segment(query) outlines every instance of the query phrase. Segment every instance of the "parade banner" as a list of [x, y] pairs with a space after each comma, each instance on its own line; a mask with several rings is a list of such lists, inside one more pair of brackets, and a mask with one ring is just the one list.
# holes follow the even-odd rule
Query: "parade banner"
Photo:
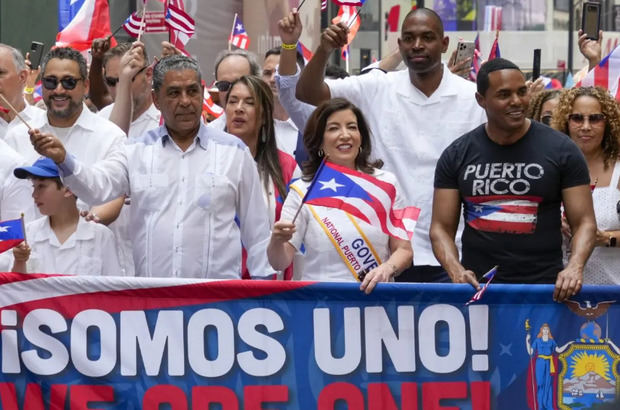
[[84, 409], [206, 410], [313, 409], [385, 410], [618, 408], [619, 389], [620, 295], [619, 287], [585, 287], [572, 302], [558, 303], [552, 301], [552, 285], [504, 285], [492, 283], [480, 301], [465, 306], [475, 291], [468, 285], [446, 284], [379, 284], [370, 296], [359, 291], [359, 284], [267, 281], [212, 281], [181, 279], [28, 275], [0, 273], [0, 405], [3, 410]]

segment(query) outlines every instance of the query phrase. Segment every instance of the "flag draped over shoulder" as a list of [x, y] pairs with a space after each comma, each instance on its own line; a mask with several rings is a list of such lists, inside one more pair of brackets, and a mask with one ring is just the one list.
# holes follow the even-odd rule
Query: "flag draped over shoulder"
[[341, 209], [346, 212], [370, 224], [379, 228], [385, 233], [394, 237], [406, 240], [411, 239], [420, 211], [417, 207], [408, 207], [400, 209], [395, 209], [396, 189], [394, 185], [364, 173], [331, 163], [325, 162], [324, 166], [319, 169], [304, 199], [307, 204]]
[[15, 220], [0, 221], [0, 254], [18, 245], [25, 240], [25, 235], [23, 227], [23, 223], [22, 219], [13, 219]]
[[611, 53], [601, 60], [601, 62], [586, 74], [583, 79], [576, 84], [577, 87], [594, 86], [599, 86], [609, 90], [609, 93], [617, 99], [615, 100], [620, 100], [620, 88], [618, 84], [620, 80], [620, 46], [614, 49]]
[[[79, 51], [84, 51], [90, 49], [92, 41], [97, 38], [104, 38], [111, 34], [108, 1], [106, 0], [58, 0], [58, 17], [59, 31], [56, 37], [56, 47], [71, 47]], [[111, 42], [111, 46], [116, 46], [116, 42], [112, 37]]]

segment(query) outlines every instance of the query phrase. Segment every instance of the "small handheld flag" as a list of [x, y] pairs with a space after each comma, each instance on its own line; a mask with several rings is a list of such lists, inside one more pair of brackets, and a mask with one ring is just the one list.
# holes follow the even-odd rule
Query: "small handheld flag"
[[0, 222], [0, 254], [18, 245], [25, 240], [25, 232], [24, 228], [23, 219], [19, 219], [9, 220]]
[[498, 266], [494, 266], [494, 267], [484, 274], [482, 278], [487, 280], [487, 281], [480, 290], [475, 293], [469, 301], [465, 304], [466, 306], [481, 299], [482, 296], [486, 290], [493, 279], [497, 272]]
[[229, 39], [229, 45], [233, 45], [241, 49], [247, 50], [249, 47], [250, 40], [248, 35], [240, 18], [235, 13], [235, 17], [232, 30]]

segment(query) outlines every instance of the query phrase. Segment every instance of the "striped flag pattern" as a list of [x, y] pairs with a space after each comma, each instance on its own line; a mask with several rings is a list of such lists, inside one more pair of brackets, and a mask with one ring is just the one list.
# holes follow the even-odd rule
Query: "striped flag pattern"
[[497, 272], [498, 266], [495, 266], [485, 274], [483, 276], [484, 279], [487, 279], [487, 282], [483, 285], [481, 289], [475, 293], [469, 301], [465, 304], [466, 306], [477, 301], [481, 299], [483, 294], [484, 294], [494, 277]]
[[195, 33], [195, 23], [194, 19], [190, 16], [182, 9], [171, 4], [169, 4], [167, 8], [167, 13], [165, 18], [166, 24], [170, 28], [181, 32], [191, 36]]
[[[123, 25], [124, 30], [132, 37], [137, 38], [140, 30], [141, 19], [135, 11], [126, 19]], [[146, 26], [146, 21], [143, 25]], [[143, 29], [144, 32], [144, 26]]]
[[602, 87], [608, 90], [610, 94], [620, 101], [620, 89], [619, 85], [620, 77], [620, 46], [617, 46], [611, 53], [601, 60], [601, 62], [586, 74], [584, 78], [576, 84], [577, 87], [596, 86]]
[[327, 9], [327, 0], [321, 0], [321, 11], [323, 11]]
[[240, 18], [237, 15], [235, 19], [233, 32], [228, 41], [233, 45], [239, 48], [247, 50], [249, 47], [250, 40], [248, 35]]

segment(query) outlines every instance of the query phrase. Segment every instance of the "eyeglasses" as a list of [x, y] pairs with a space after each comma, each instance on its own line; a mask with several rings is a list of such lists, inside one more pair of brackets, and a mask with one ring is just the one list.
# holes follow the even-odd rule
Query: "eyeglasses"
[[217, 89], [221, 92], [225, 92], [229, 90], [232, 85], [232, 82], [224, 80], [220, 80], [222, 81], [218, 81], [214, 84]]
[[545, 115], [541, 117], [541, 122], [545, 124], [546, 125], [550, 125], [552, 117], [552, 115]]
[[596, 125], [600, 124], [604, 122], [606, 118], [604, 114], [600, 113], [585, 115], [578, 113], [568, 114], [568, 120], [578, 125], [582, 125], [587, 118], [591, 125]]
[[53, 90], [57, 88], [59, 82], [65, 90], [73, 90], [76, 86], [79, 81], [84, 79], [80, 78], [76, 78], [68, 76], [59, 80], [57, 77], [52, 76], [48, 77], [43, 77], [41, 81], [44, 88], [49, 90]]

